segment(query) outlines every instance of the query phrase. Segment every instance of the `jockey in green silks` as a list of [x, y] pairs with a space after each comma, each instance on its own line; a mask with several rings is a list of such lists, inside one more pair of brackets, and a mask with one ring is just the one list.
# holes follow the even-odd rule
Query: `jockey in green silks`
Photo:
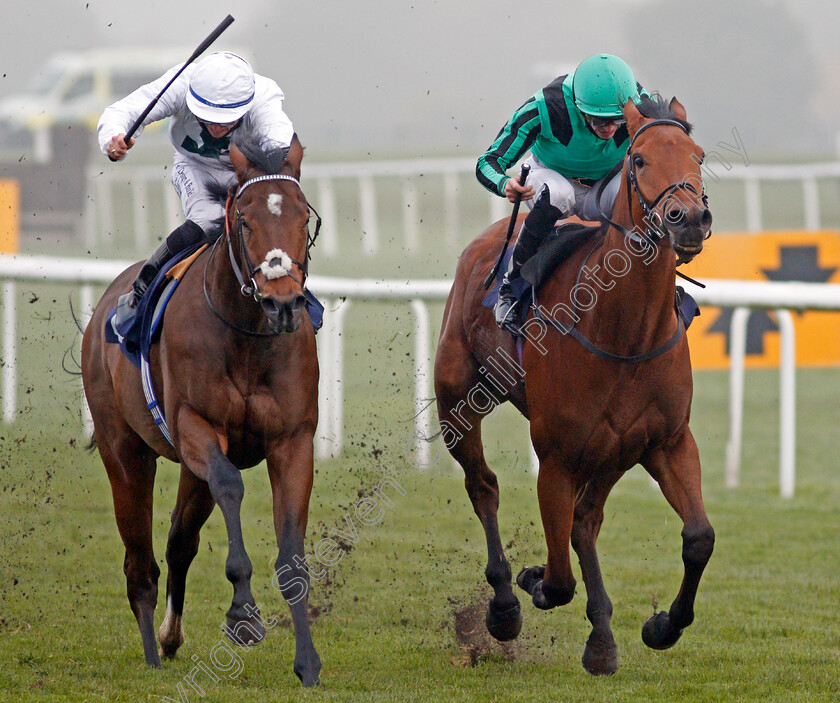
[[[636, 80], [631, 69], [621, 58], [607, 54], [598, 54], [585, 58], [573, 73], [560, 76], [525, 102], [506, 123], [491, 146], [478, 160], [476, 174], [479, 181], [485, 188], [514, 202], [520, 195], [531, 210], [523, 225], [499, 293], [496, 314], [497, 323], [516, 333], [513, 315], [515, 302], [512, 298], [510, 282], [519, 276], [521, 265], [532, 256], [557, 220], [574, 214], [586, 220], [600, 220], [596, 193], [603, 179], [625, 156], [630, 141], [622, 109], [629, 98], [638, 103], [643, 90]], [[605, 184], [601, 197], [601, 208], [611, 213], [620, 184], [620, 172]], [[505, 171], [520, 160], [529, 149], [531, 153], [525, 162], [531, 167], [524, 186]]]

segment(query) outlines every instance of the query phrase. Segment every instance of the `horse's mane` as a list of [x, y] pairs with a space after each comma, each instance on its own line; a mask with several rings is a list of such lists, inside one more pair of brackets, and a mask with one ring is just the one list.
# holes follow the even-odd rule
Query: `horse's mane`
[[643, 117], [653, 119], [667, 119], [676, 121], [683, 125], [689, 135], [693, 128], [690, 123], [677, 117], [670, 106], [670, 102], [658, 93], [654, 93], [650, 96], [642, 95], [641, 100], [637, 107]]
[[261, 144], [253, 134], [246, 134], [242, 131], [236, 130], [231, 141], [255, 167], [267, 174], [280, 174], [289, 152], [289, 148], [277, 143], [271, 143], [267, 146]]

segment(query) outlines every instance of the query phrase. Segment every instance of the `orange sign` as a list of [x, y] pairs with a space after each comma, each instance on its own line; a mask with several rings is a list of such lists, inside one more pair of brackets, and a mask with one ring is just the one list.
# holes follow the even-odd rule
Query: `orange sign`
[[0, 179], [0, 253], [17, 253], [19, 249], [19, 206], [20, 200], [19, 185], [16, 180], [8, 179]]
[[[701, 281], [712, 278], [773, 281], [800, 281], [816, 283], [840, 283], [840, 231], [775, 231], [756, 234], [716, 233], [707, 241], [703, 251], [694, 261], [680, 268], [682, 272]], [[796, 359], [799, 366], [834, 366], [840, 364], [840, 312], [793, 312], [796, 335]], [[729, 368], [730, 329], [733, 309], [703, 307], [688, 331], [693, 367], [699, 369]], [[779, 362], [780, 339], [774, 311], [753, 310], [747, 324], [746, 366], [754, 368], [775, 367]]]

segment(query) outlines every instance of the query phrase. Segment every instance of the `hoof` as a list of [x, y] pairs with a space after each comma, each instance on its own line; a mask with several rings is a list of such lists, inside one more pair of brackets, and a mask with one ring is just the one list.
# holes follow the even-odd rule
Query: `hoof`
[[544, 592], [543, 587], [544, 582], [540, 579], [533, 588], [532, 593], [532, 601], [535, 607], [542, 610], [548, 610], [554, 608], [557, 604], [549, 601]]
[[323, 688], [319, 676], [321, 668], [321, 661], [316, 651], [312, 650], [311, 654], [297, 655], [295, 661], [294, 668], [294, 672], [301, 682], [303, 688], [310, 688], [314, 687]]
[[255, 617], [251, 617], [246, 614], [237, 617], [231, 609], [226, 615], [226, 624], [222, 626], [228, 639], [235, 644], [242, 646], [254, 646], [259, 644], [265, 639], [266, 631], [264, 626], [258, 615]]
[[661, 611], [646, 621], [642, 631], [642, 639], [645, 645], [656, 650], [663, 650], [672, 647], [679, 639], [683, 630], [672, 626], [669, 615], [666, 611]]
[[589, 636], [582, 659], [582, 665], [588, 673], [598, 676], [607, 676], [615, 674], [619, 667], [616, 643], [611, 633], [600, 637], [593, 631]]
[[324, 688], [323, 684], [320, 681], [319, 677], [304, 677], [299, 672], [295, 672], [300, 680], [303, 687], [306, 688]]
[[524, 567], [517, 576], [516, 582], [519, 587], [530, 595], [532, 595], [537, 583], [542, 581], [545, 571], [545, 566]]
[[178, 628], [173, 632], [164, 632], [163, 625], [159, 634], [160, 645], [159, 650], [159, 656], [163, 659], [174, 659], [178, 650], [186, 640], [182, 628]]
[[488, 605], [485, 617], [485, 621], [488, 632], [497, 640], [503, 642], [513, 640], [519, 635], [522, 625], [522, 618], [521, 609], [518, 600], [514, 599], [515, 601], [513, 605], [503, 609], [496, 607], [492, 599]]
[[176, 644], [174, 643], [170, 643], [166, 644], [162, 643], [159, 648], [159, 656], [163, 659], [174, 659], [179, 648], [183, 641]]

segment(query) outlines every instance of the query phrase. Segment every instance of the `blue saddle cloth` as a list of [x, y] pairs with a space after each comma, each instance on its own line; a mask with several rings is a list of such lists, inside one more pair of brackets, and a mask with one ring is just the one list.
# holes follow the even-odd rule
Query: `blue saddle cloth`
[[[141, 356], [148, 362], [151, 347], [159, 337], [164, 310], [178, 284], [177, 280], [167, 278], [166, 274], [174, 266], [195, 252], [201, 245], [199, 244], [176, 255], [165, 265], [150, 285], [137, 307], [134, 317], [118, 328], [114, 320], [116, 308], [112, 309], [107, 317], [105, 334], [106, 342], [119, 344], [124, 355], [137, 367], [141, 368]], [[322, 327], [324, 307], [310, 290], [305, 290], [306, 301], [306, 309], [316, 331]]]
[[[512, 282], [512, 289], [516, 305], [516, 318], [515, 322], [519, 328], [524, 324], [531, 301], [533, 297], [532, 285], [523, 275]], [[694, 298], [681, 287], [676, 286], [675, 309], [683, 321], [686, 330], [695, 317], [700, 315], [700, 309]], [[498, 299], [499, 289], [513, 253], [514, 245], [510, 245], [505, 252], [502, 263], [493, 285], [483, 300], [481, 305], [493, 310]]]

